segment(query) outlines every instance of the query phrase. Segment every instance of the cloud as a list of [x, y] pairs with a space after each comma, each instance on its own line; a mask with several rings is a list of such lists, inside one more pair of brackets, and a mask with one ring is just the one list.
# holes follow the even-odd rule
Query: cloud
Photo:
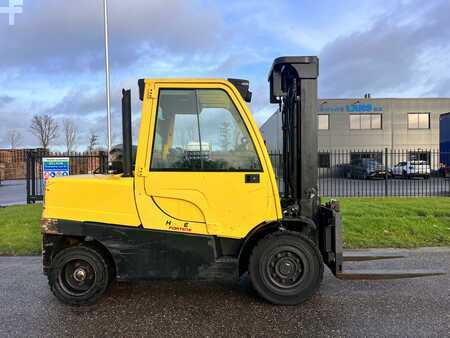
[[0, 126], [0, 143], [1, 147], [9, 147], [8, 135], [8, 131], [13, 129], [18, 131], [21, 134], [22, 138], [21, 142], [18, 146], [32, 146], [37, 144], [36, 141], [29, 131], [29, 123], [31, 120], [32, 115], [25, 112], [12, 109], [5, 109], [0, 110], [0, 117], [1, 121]]
[[0, 108], [1, 108], [6, 105], [14, 101], [14, 98], [8, 95], [4, 95], [0, 96]]
[[[113, 124], [116, 138], [120, 137], [120, 88], [133, 88], [133, 111], [137, 119], [140, 111], [140, 103], [137, 99], [137, 79], [144, 77], [232, 77], [249, 79], [254, 96], [251, 107], [257, 122], [261, 124], [278, 107], [269, 104], [267, 73], [274, 58], [283, 55], [298, 55], [319, 54], [321, 61], [319, 93], [322, 97], [361, 96], [368, 91], [374, 96], [450, 96], [450, 75], [445, 70], [450, 69], [450, 27], [447, 23], [450, 3], [444, 0], [423, 3], [417, 0], [395, 2], [374, 0], [350, 0], [343, 2], [328, 0], [317, 2], [282, 0], [278, 1], [258, 0], [236, 1], [186, 0], [110, 0], [110, 44]], [[20, 128], [26, 134], [23, 142], [30, 145], [36, 141], [28, 135], [28, 123], [33, 113], [49, 113], [60, 121], [65, 117], [71, 117], [80, 126], [80, 140], [86, 140], [89, 129], [95, 129], [103, 139], [105, 134], [104, 62], [102, 1], [82, 0], [73, 1], [43, 0], [24, 2], [24, 14], [17, 16], [15, 27], [0, 23], [0, 39], [3, 43], [0, 58], [0, 112], [2, 119], [0, 126], [0, 139], [9, 128]]]
[[[47, 0], [34, 3], [29, 2], [24, 4], [24, 13], [18, 17], [15, 26], [0, 25], [0, 41], [2, 41], [2, 52], [0, 69], [19, 68], [23, 71], [27, 69], [65, 74], [82, 71], [95, 71], [103, 68], [103, 16], [102, 1], [83, 0], [71, 1]], [[213, 51], [217, 44], [221, 22], [219, 14], [213, 5], [204, 4], [197, 1], [169, 0], [158, 0], [154, 1], [138, 0], [123, 1], [115, 0], [110, 2], [110, 27], [111, 59], [114, 66], [123, 67], [132, 64], [142, 55], [158, 49], [174, 53], [189, 55], [200, 49]]]
[[[450, 31], [447, 15], [450, 11], [450, 2], [446, 1], [434, 2], [425, 6], [422, 2], [415, 1], [400, 5], [391, 12], [377, 19], [367, 28], [355, 33], [340, 37], [329, 43], [321, 50], [320, 92], [323, 97], [361, 96], [365, 93], [369, 92], [376, 96], [380, 93], [392, 96], [409, 94], [424, 95], [423, 85], [428, 82], [428, 89], [425, 93], [434, 94], [443, 93], [429, 89], [437, 84], [445, 75], [441, 73], [436, 79], [429, 75], [438, 68], [442, 73], [442, 66], [438, 64], [433, 64], [433, 59], [442, 54], [442, 48], [449, 47]], [[430, 60], [430, 52], [435, 54]]]
[[57, 103], [45, 111], [46, 114], [57, 116], [75, 116], [77, 115], [84, 116], [101, 111], [106, 109], [106, 100], [104, 91], [100, 92], [87, 89], [78, 88], [71, 91]]

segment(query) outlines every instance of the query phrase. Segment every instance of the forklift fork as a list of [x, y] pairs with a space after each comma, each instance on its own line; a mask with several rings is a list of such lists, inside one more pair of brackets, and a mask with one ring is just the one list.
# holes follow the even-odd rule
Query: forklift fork
[[436, 270], [383, 270], [344, 270], [344, 262], [359, 261], [371, 261], [375, 260], [405, 258], [404, 255], [386, 253], [354, 252], [344, 252], [342, 241], [342, 224], [340, 214], [338, 211], [339, 207], [335, 200], [321, 207], [320, 218], [321, 225], [320, 240], [320, 247], [325, 263], [337, 278], [347, 280], [375, 280], [398, 279], [445, 275], [446, 271]]

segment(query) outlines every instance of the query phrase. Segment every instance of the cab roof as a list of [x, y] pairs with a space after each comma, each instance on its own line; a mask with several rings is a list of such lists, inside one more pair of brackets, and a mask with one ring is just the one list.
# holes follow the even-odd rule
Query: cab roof
[[139, 95], [141, 102], [144, 97], [145, 88], [145, 84], [151, 82], [158, 82], [169, 83], [174, 82], [181, 83], [179, 82], [190, 83], [214, 83], [231, 84], [238, 90], [242, 97], [246, 102], [251, 102], [252, 94], [249, 88], [249, 81], [244, 79], [237, 79], [231, 78], [227, 79], [219, 78], [147, 78], [143, 79], [138, 79]]

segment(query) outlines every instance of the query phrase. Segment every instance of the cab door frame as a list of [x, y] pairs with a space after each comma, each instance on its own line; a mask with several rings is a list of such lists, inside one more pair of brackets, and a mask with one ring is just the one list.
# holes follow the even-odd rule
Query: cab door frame
[[[260, 161], [263, 171], [267, 175], [271, 188], [272, 196], [270, 196], [271, 203], [268, 204], [267, 222], [280, 220], [282, 217], [280, 201], [275, 177], [270, 160], [261, 135], [251, 114], [247, 106], [237, 90], [232, 84], [227, 81], [218, 79], [188, 79], [178, 80], [164, 79], [162, 80], [145, 80], [145, 86], [139, 140], [139, 144], [136, 161], [135, 180], [135, 190], [137, 207], [142, 220], [142, 211], [148, 201], [145, 189], [145, 180], [150, 174], [151, 157], [153, 146], [156, 124], [159, 90], [162, 89], [217, 89], [225, 91], [228, 95], [238, 111], [250, 135], [251, 140], [254, 144], [255, 150]], [[260, 224], [255, 224], [250, 228], [246, 228], [232, 233], [229, 237], [238, 238], [243, 238], [255, 227]], [[206, 232], [200, 231], [200, 234], [223, 235], [218, 231]], [[155, 228], [161, 230], [160, 226]]]

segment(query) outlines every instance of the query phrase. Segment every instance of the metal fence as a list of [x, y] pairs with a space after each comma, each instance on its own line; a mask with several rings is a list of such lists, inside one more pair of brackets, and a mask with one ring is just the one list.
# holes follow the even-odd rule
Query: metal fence
[[45, 187], [45, 182], [43, 178], [43, 158], [48, 158], [65, 157], [69, 158], [70, 175], [98, 173], [104, 173], [107, 171], [108, 159], [106, 152], [80, 153], [70, 153], [68, 156], [67, 153], [48, 153], [41, 151], [30, 151], [27, 153], [26, 172], [26, 182], [27, 202], [28, 204], [43, 200], [43, 196]]
[[[450, 153], [444, 153], [434, 150], [397, 150], [386, 149], [382, 150], [339, 150], [321, 151], [318, 156], [319, 166], [318, 173], [319, 179], [318, 183], [321, 196], [330, 197], [410, 196], [450, 196], [450, 169], [448, 163]], [[27, 202], [32, 203], [43, 200], [44, 184], [42, 166], [42, 158], [47, 157], [70, 157], [70, 174], [89, 174], [94, 172], [103, 173], [107, 171], [108, 158], [106, 152], [86, 153], [72, 153], [68, 155], [61, 153], [47, 153], [40, 151], [31, 151], [27, 152], [26, 175]], [[283, 189], [282, 160], [282, 154], [270, 154], [281, 194]]]
[[[410, 196], [450, 196], [450, 169], [448, 161], [450, 154], [432, 150], [415, 149], [409, 150], [386, 149], [380, 150], [340, 150], [320, 151], [318, 157], [319, 190], [322, 196], [333, 197]], [[281, 192], [283, 187], [282, 154], [270, 154]]]

